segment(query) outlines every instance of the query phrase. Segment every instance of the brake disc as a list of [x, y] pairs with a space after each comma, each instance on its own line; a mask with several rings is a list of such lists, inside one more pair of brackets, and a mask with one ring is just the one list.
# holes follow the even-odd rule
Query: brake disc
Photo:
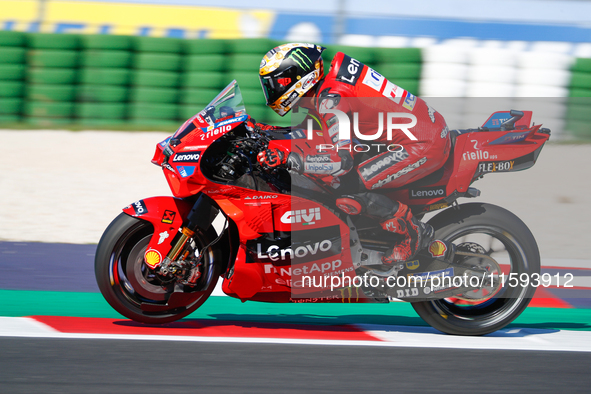
[[494, 259], [487, 255], [485, 249], [478, 244], [471, 242], [468, 242], [458, 245], [455, 254], [457, 256], [464, 256], [462, 260], [456, 262], [461, 265], [470, 267], [479, 270], [477, 271], [466, 270], [467, 277], [469, 277], [468, 284], [471, 284], [470, 279], [474, 277], [478, 278], [478, 288], [454, 295], [454, 297], [462, 300], [474, 302], [488, 299], [495, 295], [499, 290], [501, 286], [499, 275], [501, 274], [501, 267]]

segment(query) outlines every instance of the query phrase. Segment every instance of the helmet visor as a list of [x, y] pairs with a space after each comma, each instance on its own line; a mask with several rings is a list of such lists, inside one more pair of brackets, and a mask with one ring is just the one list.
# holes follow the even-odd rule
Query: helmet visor
[[274, 103], [288, 90], [297, 82], [297, 67], [292, 66], [280, 72], [276, 72], [260, 77], [262, 87], [265, 97], [267, 105]]

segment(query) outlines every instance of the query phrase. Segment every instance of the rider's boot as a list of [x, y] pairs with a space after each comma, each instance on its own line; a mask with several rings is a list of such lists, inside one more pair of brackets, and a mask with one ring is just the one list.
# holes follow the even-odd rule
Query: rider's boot
[[431, 225], [422, 222], [412, 215], [411, 210], [404, 204], [398, 202], [398, 208], [390, 218], [380, 223], [384, 230], [403, 236], [403, 240], [398, 242], [391, 250], [382, 257], [383, 264], [392, 264], [407, 261], [413, 258], [418, 251], [429, 246], [434, 237], [434, 230]]

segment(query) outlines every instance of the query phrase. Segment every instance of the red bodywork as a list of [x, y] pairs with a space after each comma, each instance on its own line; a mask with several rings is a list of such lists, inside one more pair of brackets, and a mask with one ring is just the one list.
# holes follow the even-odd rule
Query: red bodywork
[[[236, 226], [239, 234], [239, 245], [224, 276], [223, 291], [228, 295], [245, 300], [280, 302], [332, 302], [362, 302], [366, 300], [357, 287], [332, 292], [323, 287], [320, 296], [298, 299], [291, 298], [303, 273], [321, 278], [325, 275], [354, 277], [355, 273], [349, 245], [349, 227], [329, 209], [313, 201], [273, 192], [262, 192], [217, 182], [206, 177], [200, 169], [200, 159], [209, 146], [221, 136], [243, 124], [243, 116], [216, 128], [209, 126], [199, 114], [185, 122], [179, 130], [192, 129], [173, 146], [164, 141], [158, 145], [152, 162], [162, 167], [167, 180], [175, 197], [157, 197], [141, 200], [124, 209], [126, 213], [151, 222], [156, 229], [147, 250], [155, 252], [150, 257], [162, 260], [171, 249], [171, 242], [182, 226], [192, 204], [186, 200], [199, 193], [207, 194]], [[486, 173], [514, 171], [532, 167], [542, 147], [549, 137], [549, 131], [540, 132], [540, 125], [530, 127], [532, 112], [526, 111], [524, 117], [515, 124], [515, 129], [508, 131], [490, 131], [476, 130], [454, 131], [455, 142], [452, 154], [441, 169], [419, 181], [400, 189], [380, 190], [392, 198], [410, 206], [415, 213], [431, 211], [447, 207], [458, 197], [464, 196], [472, 182]], [[310, 258], [299, 264], [289, 259], [285, 248], [266, 242], [270, 239], [280, 240], [282, 234], [305, 234], [306, 230], [326, 235], [326, 239], [313, 245], [293, 246], [290, 256], [299, 253]], [[167, 157], [164, 152], [167, 147], [171, 149]], [[341, 240], [337, 246], [336, 236]]]

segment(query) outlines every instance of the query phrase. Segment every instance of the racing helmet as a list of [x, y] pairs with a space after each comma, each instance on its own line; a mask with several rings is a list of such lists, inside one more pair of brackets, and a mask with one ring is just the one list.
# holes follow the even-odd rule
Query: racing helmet
[[266, 100], [266, 104], [281, 116], [287, 114], [295, 103], [315, 85], [324, 75], [324, 67], [321, 54], [326, 48], [318, 45], [303, 43], [288, 43], [271, 49], [263, 58], [260, 65], [259, 75], [262, 87]]

